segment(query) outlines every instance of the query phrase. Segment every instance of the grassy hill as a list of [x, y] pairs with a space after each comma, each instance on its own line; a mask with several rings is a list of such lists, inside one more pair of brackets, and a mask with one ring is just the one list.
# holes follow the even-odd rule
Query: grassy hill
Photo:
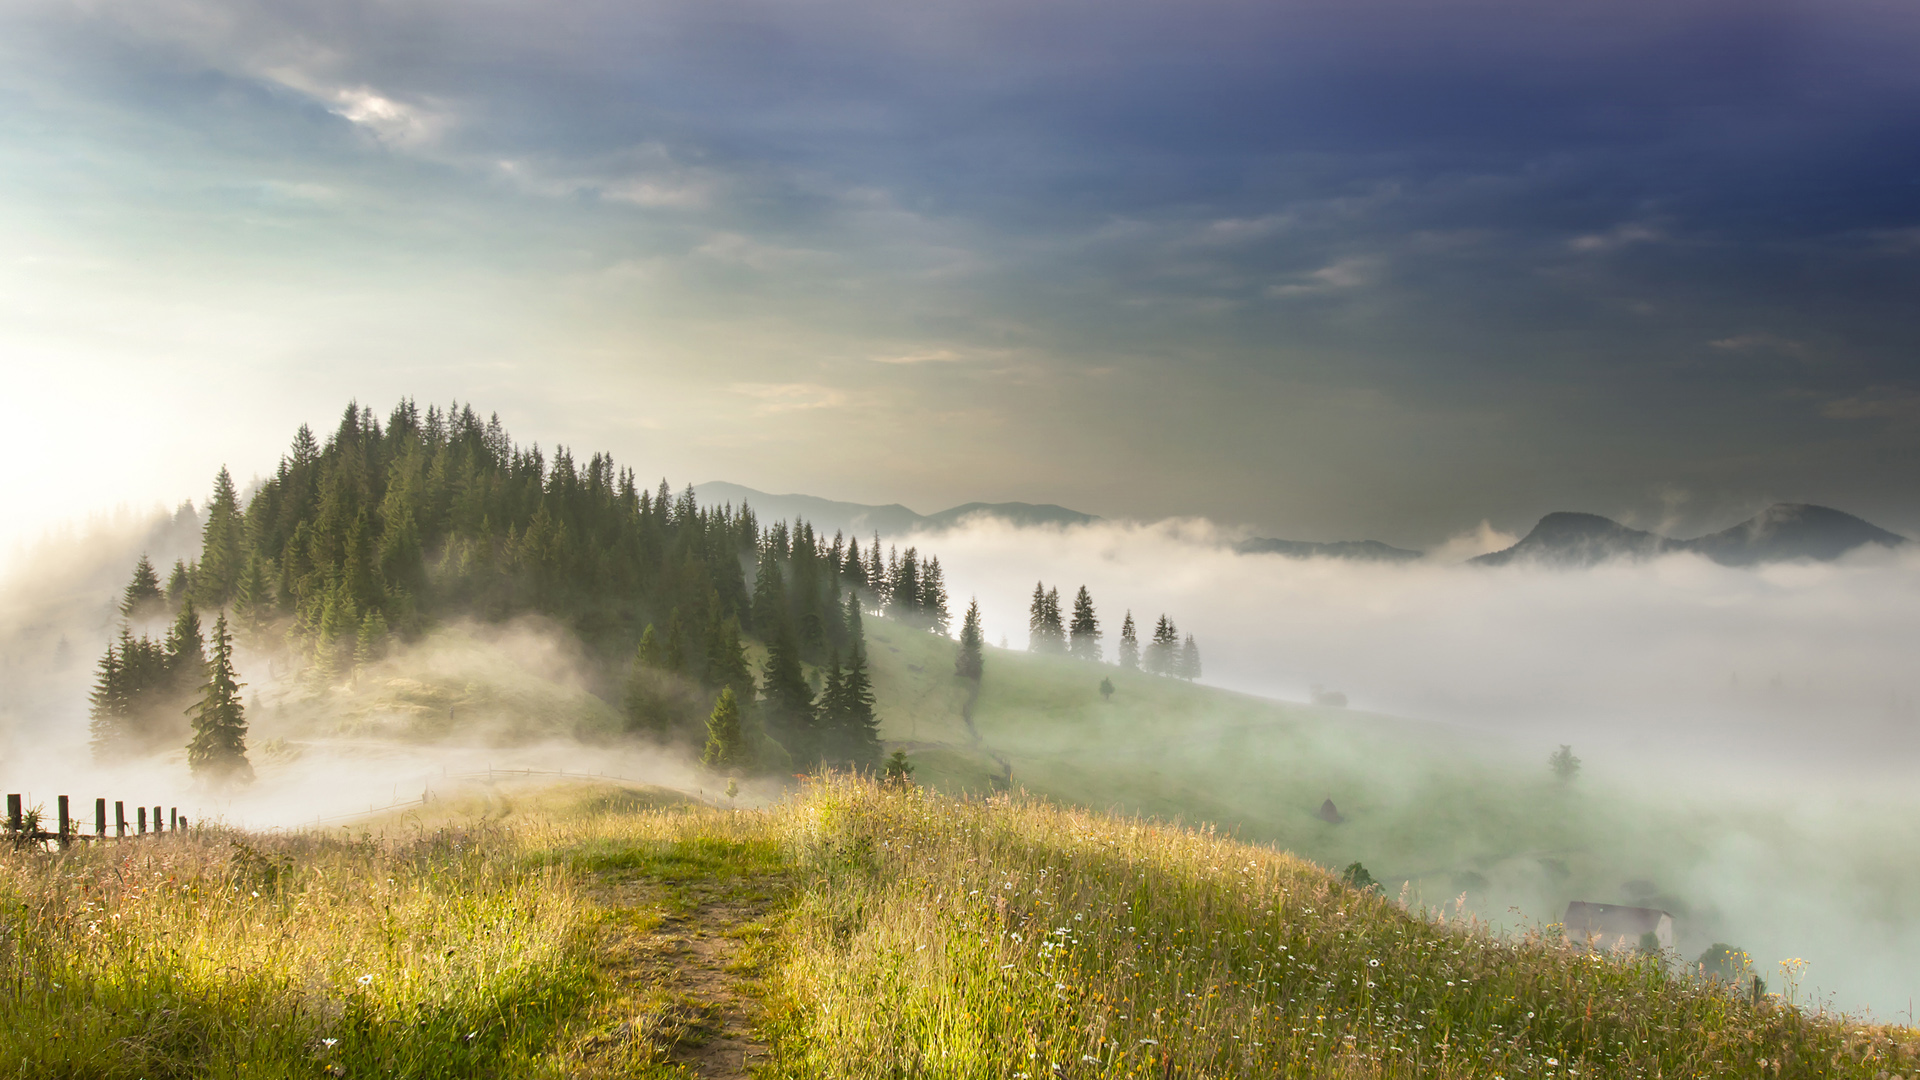
[[1887, 1077], [1920, 1069], [1913, 1033], [1849, 1023], [1704, 982], [1670, 978], [1656, 960], [1570, 951], [1548, 936], [1504, 940], [1349, 886], [1298, 858], [1217, 835], [1001, 795], [979, 801], [835, 780], [765, 810], [737, 811], [688, 804], [667, 793], [583, 781], [542, 788], [521, 780], [459, 792], [421, 812], [367, 823], [350, 839], [315, 834], [245, 835], [213, 827], [57, 854], [18, 848], [0, 852], [0, 1068], [18, 1077], [355, 1076], [464, 1077], [996, 1077], [1801, 1076]]
[[[1815, 962], [1808, 984], [1852, 1003], [1904, 1004], [1912, 979], [1901, 958], [1914, 955], [1904, 928], [1920, 925], [1920, 836], [1897, 806], [1825, 804], [1789, 787], [1773, 798], [1725, 796], [1710, 768], [1694, 784], [1673, 769], [1593, 772], [1563, 784], [1546, 767], [1547, 746], [1519, 747], [1440, 725], [1267, 700], [1059, 657], [992, 649], [967, 727], [968, 685], [951, 675], [954, 643], [877, 621], [870, 631], [885, 736], [908, 748], [924, 781], [944, 791], [985, 793], [1012, 786], [1070, 804], [1209, 825], [1337, 869], [1359, 860], [1397, 898], [1465, 907], [1512, 929], [1554, 923], [1573, 899], [1661, 907], [1677, 916], [1677, 950], [1689, 960], [1719, 941], [1749, 949], [1777, 984], [1776, 962], [1805, 956]], [[1344, 819], [1336, 825], [1317, 816], [1328, 798]], [[1103, 676], [1116, 684], [1110, 703], [1097, 692]]]

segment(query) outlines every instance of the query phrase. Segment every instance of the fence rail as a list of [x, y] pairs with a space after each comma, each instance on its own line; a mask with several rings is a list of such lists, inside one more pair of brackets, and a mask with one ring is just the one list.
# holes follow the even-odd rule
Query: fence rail
[[6, 840], [16, 845], [54, 843], [63, 848], [77, 841], [99, 841], [128, 838], [130, 825], [133, 837], [156, 836], [188, 829], [188, 819], [178, 813], [178, 807], [152, 806], [151, 832], [149, 828], [149, 807], [141, 805], [134, 807], [135, 815], [130, 823], [124, 801], [113, 801], [112, 834], [109, 836], [108, 800], [101, 798], [94, 799], [94, 832], [88, 835], [71, 816], [69, 795], [57, 796], [54, 829], [48, 830], [39, 806], [30, 811], [23, 810], [22, 795], [9, 793], [7, 797]]

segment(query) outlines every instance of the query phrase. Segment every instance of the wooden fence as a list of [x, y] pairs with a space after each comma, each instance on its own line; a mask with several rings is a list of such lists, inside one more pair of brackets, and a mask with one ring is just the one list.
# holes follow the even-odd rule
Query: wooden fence
[[[130, 822], [124, 801], [113, 802], [112, 833], [110, 837], [106, 798], [94, 800], [94, 828], [92, 834], [87, 834], [71, 816], [69, 795], [58, 795], [54, 829], [44, 827], [49, 823], [40, 819], [38, 808], [32, 813], [24, 812], [21, 794], [8, 794], [5, 840], [17, 845], [54, 843], [64, 848], [76, 841], [92, 841], [127, 838], [131, 827], [134, 838], [149, 835], [149, 807], [142, 805], [134, 808], [135, 816]], [[151, 808], [151, 835], [158, 836], [188, 829], [188, 819], [178, 813], [178, 809], [156, 805]]]

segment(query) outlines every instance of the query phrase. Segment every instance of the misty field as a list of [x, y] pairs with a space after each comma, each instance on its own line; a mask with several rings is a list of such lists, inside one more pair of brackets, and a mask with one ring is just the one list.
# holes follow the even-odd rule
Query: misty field
[[1656, 960], [1569, 951], [1550, 937], [1507, 939], [1352, 888], [1299, 859], [1216, 835], [1003, 795], [969, 801], [841, 779], [764, 810], [719, 810], [593, 784], [452, 798], [420, 814], [386, 818], [342, 839], [309, 834], [253, 836], [221, 829], [67, 851], [7, 850], [0, 865], [0, 1076], [741, 1076], [741, 1057], [761, 1076], [1413, 1076], [1904, 1075], [1919, 1067], [1909, 1032], [1864, 1026], [1668, 974]]

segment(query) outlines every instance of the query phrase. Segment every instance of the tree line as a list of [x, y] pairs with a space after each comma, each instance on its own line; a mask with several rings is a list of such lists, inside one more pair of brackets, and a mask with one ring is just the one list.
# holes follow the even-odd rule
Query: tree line
[[[328, 685], [445, 616], [470, 615], [493, 621], [533, 612], [565, 623], [612, 668], [626, 667], [623, 702], [634, 733], [700, 743], [728, 689], [744, 733], [718, 754], [734, 765], [872, 764], [878, 748], [860, 619], [862, 608], [938, 634], [949, 630], [948, 600], [939, 559], [840, 536], [822, 538], [805, 521], [761, 526], [750, 507], [701, 506], [691, 490], [648, 489], [603, 453], [579, 463], [564, 446], [551, 454], [513, 443], [496, 415], [483, 421], [470, 405], [420, 407], [404, 399], [384, 418], [351, 403], [324, 441], [303, 424], [276, 469], [243, 504], [225, 467], [216, 475], [197, 560], [176, 562], [165, 584], [143, 556], [123, 597], [123, 633], [101, 659], [94, 712], [95, 751], [103, 757], [180, 745], [180, 703], [207, 684], [199, 613], [216, 612], [244, 640], [290, 648], [316, 686]], [[133, 635], [132, 624], [171, 614], [174, 626], [161, 640]], [[756, 681], [746, 660], [750, 641], [764, 644], [766, 658]]]
[[[1063, 612], [1058, 590], [1037, 581], [1029, 610], [1029, 649], [1033, 652], [1063, 654], [1095, 662], [1104, 660], [1100, 623], [1089, 590], [1082, 584], [1074, 599], [1070, 618]], [[1143, 651], [1130, 609], [1125, 615], [1120, 630], [1117, 661], [1120, 667], [1193, 681], [1203, 673], [1198, 645], [1191, 634], [1182, 637], [1171, 617], [1161, 614]]]

